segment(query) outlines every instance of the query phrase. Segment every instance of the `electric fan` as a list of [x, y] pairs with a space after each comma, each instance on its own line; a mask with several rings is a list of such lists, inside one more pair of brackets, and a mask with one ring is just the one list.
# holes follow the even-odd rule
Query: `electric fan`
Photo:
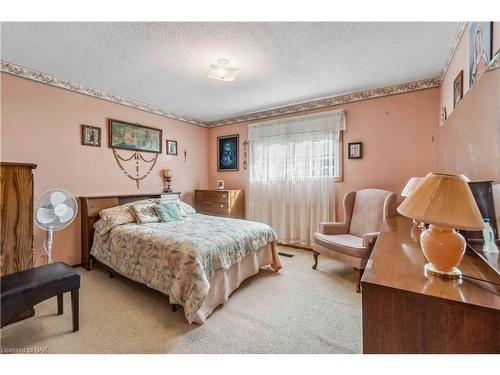
[[37, 198], [35, 202], [35, 211], [36, 213], [35, 220], [36, 225], [47, 232], [47, 239], [44, 243], [44, 248], [48, 257], [48, 263], [52, 263], [52, 258], [51, 254], [53, 241], [53, 232], [63, 229], [72, 223], [76, 216], [78, 208], [76, 200], [70, 193], [64, 190], [57, 189], [47, 191]]

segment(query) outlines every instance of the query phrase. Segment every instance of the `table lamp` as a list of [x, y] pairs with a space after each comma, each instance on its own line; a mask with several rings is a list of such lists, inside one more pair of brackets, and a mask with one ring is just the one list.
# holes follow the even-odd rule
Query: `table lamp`
[[447, 279], [455, 279], [461, 277], [461, 272], [457, 267], [462, 260], [465, 250], [465, 240], [455, 229], [474, 231], [481, 231], [484, 225], [480, 212], [467, 182], [467, 178], [463, 176], [441, 173], [428, 173], [418, 184], [409, 195], [397, 209], [400, 214], [420, 222], [430, 224], [429, 228], [422, 232], [420, 236], [420, 242], [424, 255], [429, 262], [425, 266], [425, 272], [431, 275]]
[[171, 182], [173, 174], [173, 171], [170, 169], [167, 169], [163, 170], [163, 175], [165, 179], [166, 187], [164, 188], [164, 192], [167, 193], [172, 193], [171, 186]]
[[411, 177], [410, 179], [405, 186], [401, 193], [401, 196], [404, 197], [408, 197], [410, 194], [418, 184], [423, 178], [424, 177]]

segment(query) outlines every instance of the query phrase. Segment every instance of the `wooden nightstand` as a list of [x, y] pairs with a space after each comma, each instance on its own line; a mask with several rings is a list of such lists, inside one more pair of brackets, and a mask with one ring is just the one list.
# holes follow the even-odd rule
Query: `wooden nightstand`
[[227, 216], [227, 217], [243, 219], [244, 217], [244, 190], [195, 190], [195, 208], [198, 213], [219, 216]]

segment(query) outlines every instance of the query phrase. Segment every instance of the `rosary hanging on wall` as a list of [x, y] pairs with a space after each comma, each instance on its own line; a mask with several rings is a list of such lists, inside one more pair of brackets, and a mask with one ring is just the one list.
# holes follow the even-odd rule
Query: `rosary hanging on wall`
[[[139, 189], [139, 185], [140, 181], [146, 178], [151, 172], [156, 164], [158, 157], [158, 153], [155, 154], [153, 158], [149, 160], [145, 159], [143, 155], [138, 152], [133, 153], [130, 158], [124, 158], [119, 155], [115, 149], [113, 149], [113, 153], [116, 161], [119, 167], [128, 177], [136, 182], [137, 189]], [[128, 172], [127, 172], [121, 162], [126, 162], [131, 160], [134, 159], [136, 164], [135, 173], [135, 177]], [[139, 162], [141, 159], [145, 164], [150, 164], [149, 169], [142, 175], [140, 175], [139, 168]]]

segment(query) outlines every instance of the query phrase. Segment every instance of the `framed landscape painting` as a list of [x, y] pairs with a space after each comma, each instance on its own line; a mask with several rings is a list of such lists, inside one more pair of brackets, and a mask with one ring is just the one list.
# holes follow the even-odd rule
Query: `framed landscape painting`
[[133, 124], [118, 120], [110, 119], [109, 122], [109, 147], [114, 148], [135, 151], [158, 153], [162, 153], [162, 130], [137, 124]]
[[237, 134], [235, 135], [222, 136], [217, 138], [217, 143], [218, 148], [217, 153], [218, 157], [218, 161], [217, 165], [218, 171], [239, 171], [239, 135]]

